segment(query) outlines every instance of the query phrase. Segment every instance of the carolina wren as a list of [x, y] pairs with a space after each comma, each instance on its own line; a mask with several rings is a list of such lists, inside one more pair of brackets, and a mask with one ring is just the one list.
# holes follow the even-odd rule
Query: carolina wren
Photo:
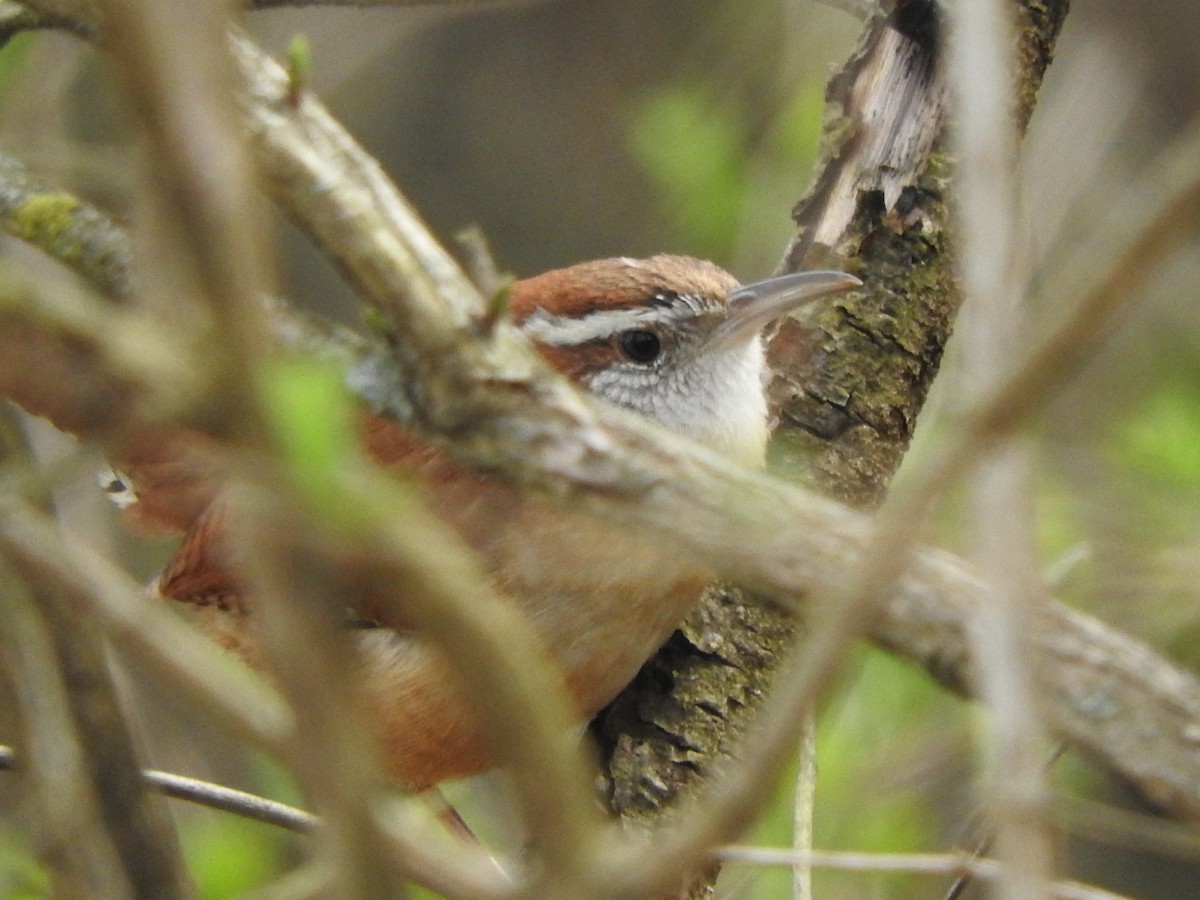
[[[691, 258], [665, 255], [642, 260], [620, 258], [584, 263], [517, 282], [510, 298], [513, 320], [552, 366], [583, 389], [653, 419], [747, 465], [762, 466], [769, 432], [762, 331], [768, 324], [804, 302], [859, 285], [859, 280], [838, 272], [807, 272], [743, 286], [717, 265]], [[497, 587], [522, 607], [559, 664], [583, 720], [613, 698], [677, 626], [711, 577], [704, 564], [523, 491], [501, 480], [470, 471], [390, 421], [363, 412], [362, 433], [367, 450], [379, 465], [417, 470], [430, 504], [487, 560]], [[474, 773], [489, 767], [467, 705], [456, 696], [444, 660], [418, 638], [383, 626], [356, 631], [368, 699], [377, 715], [390, 772], [408, 788], [421, 789], [445, 779]], [[161, 597], [196, 606], [221, 641], [253, 660], [255, 653], [245, 623], [254, 607], [222, 553], [224, 511], [218, 502], [197, 519], [155, 586]]]

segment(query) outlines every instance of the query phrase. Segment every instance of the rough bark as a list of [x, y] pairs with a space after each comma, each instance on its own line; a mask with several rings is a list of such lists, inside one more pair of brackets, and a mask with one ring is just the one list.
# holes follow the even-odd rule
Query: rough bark
[[[827, 87], [826, 148], [813, 187], [793, 212], [799, 229], [780, 266], [783, 272], [828, 265], [859, 274], [867, 287], [816, 311], [809, 322], [786, 324], [772, 344], [773, 398], [780, 415], [779, 456], [788, 470], [820, 492], [861, 508], [878, 505], [909, 444], [918, 415], [937, 371], [960, 299], [954, 281], [946, 191], [950, 165], [941, 147], [946, 121], [946, 91], [938, 71], [939, 24], [936, 3], [913, 0], [868, 23], [857, 50]], [[597, 721], [609, 777], [610, 802], [623, 817], [645, 821], [672, 807], [717, 761], [726, 757], [753, 723], [758, 706], [799, 623], [786, 612], [723, 589], [712, 591], [676, 636]], [[947, 618], [942, 610], [891, 601], [874, 627], [873, 638], [916, 659], [939, 680], [962, 690], [968, 669], [962, 630], [969, 606]], [[1014, 2], [1021, 22], [1020, 121], [1026, 125], [1069, 4]], [[955, 634], [945, 645], [925, 638]], [[919, 644], [931, 648], [929, 654], [911, 652]]]

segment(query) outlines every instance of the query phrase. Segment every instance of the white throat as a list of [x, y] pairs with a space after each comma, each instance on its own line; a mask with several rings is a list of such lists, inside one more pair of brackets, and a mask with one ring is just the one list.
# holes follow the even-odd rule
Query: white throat
[[759, 467], [763, 465], [769, 433], [767, 407], [764, 389], [766, 365], [761, 339], [756, 337], [718, 350], [700, 354], [685, 362], [655, 370], [642, 369], [632, 365], [616, 365], [587, 377], [587, 387], [597, 395], [654, 419], [667, 428], [696, 440], [716, 451], [746, 465]]

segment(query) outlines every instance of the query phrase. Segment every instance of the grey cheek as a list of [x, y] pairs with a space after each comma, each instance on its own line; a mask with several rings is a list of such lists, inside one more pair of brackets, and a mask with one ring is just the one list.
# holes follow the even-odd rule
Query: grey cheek
[[598, 372], [584, 379], [586, 385], [591, 392], [607, 401], [647, 416], [666, 424], [661, 413], [663, 409], [662, 382], [658, 374], [647, 370], [634, 370], [614, 368]]
[[638, 409], [639, 394], [619, 372], [612, 369], [600, 371], [584, 379], [590, 392], [610, 402], [632, 409]]

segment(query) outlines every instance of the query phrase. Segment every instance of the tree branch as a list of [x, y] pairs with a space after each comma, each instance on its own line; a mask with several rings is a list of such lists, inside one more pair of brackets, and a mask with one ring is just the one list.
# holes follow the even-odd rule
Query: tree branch
[[128, 297], [131, 289], [132, 254], [124, 236], [108, 216], [33, 174], [22, 163], [0, 154], [0, 230], [33, 244], [83, 278], [92, 288], [112, 299]]
[[[900, 872], [938, 876], [966, 874], [979, 879], [994, 880], [1002, 877], [1003, 867], [995, 860], [956, 854], [873, 854], [819, 851], [801, 853], [752, 847], [731, 846], [719, 849], [717, 855], [724, 862], [791, 866], [799, 864], [839, 871], [870, 872]], [[1059, 881], [1052, 885], [1051, 896], [1065, 900], [1129, 900], [1124, 896], [1073, 881]]]
[[[276, 826], [300, 834], [307, 834], [319, 825], [317, 819], [305, 811], [260, 796], [193, 778], [155, 770], [145, 770], [142, 775], [147, 785], [165, 796], [232, 813], [245, 818]], [[0, 770], [15, 770], [19, 767], [16, 755], [10, 747], [0, 746]]]
[[156, 677], [167, 679], [178, 690], [218, 715], [224, 724], [259, 747], [276, 752], [290, 738], [294, 726], [290, 712], [276, 692], [213, 644], [195, 640], [195, 630], [160, 606], [147, 602], [142, 588], [130, 577], [88, 547], [68, 545], [48, 515], [11, 496], [0, 500], [0, 553], [28, 577], [68, 590], [86, 610], [89, 621], [94, 621], [122, 652], [144, 663]]
[[82, 615], [83, 605], [59, 583], [48, 587], [43, 581], [33, 590], [40, 612], [44, 615], [61, 670], [67, 706], [75, 723], [85, 772], [96, 796], [96, 806], [104, 832], [113, 843], [132, 897], [153, 900], [189, 897], [192, 893], [169, 818], [137, 778], [138, 760], [104, 653], [103, 637], [89, 626]]

